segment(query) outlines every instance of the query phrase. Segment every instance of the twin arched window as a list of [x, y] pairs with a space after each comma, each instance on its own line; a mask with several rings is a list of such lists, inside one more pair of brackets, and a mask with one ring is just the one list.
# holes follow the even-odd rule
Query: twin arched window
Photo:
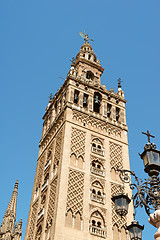
[[92, 148], [91, 149], [93, 153], [96, 153], [103, 156], [104, 154], [103, 145], [101, 141], [97, 138], [92, 140], [92, 145], [91, 143]]
[[106, 232], [104, 219], [100, 212], [99, 211], [95, 211], [91, 216], [90, 221], [90, 233], [97, 236], [102, 237], [106, 237]]
[[105, 196], [103, 187], [99, 181], [96, 181], [92, 183], [91, 194], [91, 200], [96, 201], [96, 202], [104, 204], [105, 200]]
[[94, 174], [102, 176], [105, 176], [104, 166], [102, 165], [103, 164], [98, 161], [98, 160], [94, 160], [93, 162], [92, 160], [91, 167], [91, 172]]

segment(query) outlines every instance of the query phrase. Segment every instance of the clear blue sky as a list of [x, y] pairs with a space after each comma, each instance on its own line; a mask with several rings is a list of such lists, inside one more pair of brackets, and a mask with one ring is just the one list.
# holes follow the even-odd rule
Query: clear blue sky
[[[0, 0], [0, 95], [1, 115], [0, 122], [1, 144], [1, 171], [0, 178], [1, 186], [0, 209], [0, 222], [1, 222], [13, 189], [14, 182], [19, 178], [19, 188], [17, 214], [17, 220], [23, 217], [23, 238], [24, 238], [36, 166], [36, 161], [38, 154], [38, 143], [41, 137], [42, 125], [42, 116], [48, 103], [48, 97], [51, 92], [55, 94], [64, 81], [60, 77], [65, 78], [70, 66], [69, 59], [76, 56], [84, 40], [77, 34], [85, 29], [90, 37], [94, 39], [92, 45], [95, 52], [105, 70], [102, 79], [108, 90], [112, 87], [117, 91], [117, 80], [120, 76], [123, 81], [123, 87], [127, 101], [127, 117], [131, 168], [142, 178], [147, 177], [143, 172], [143, 164], [137, 153], [143, 151], [143, 147], [147, 140], [140, 132], [149, 129], [156, 137], [155, 142], [160, 149], [160, 112], [159, 107], [160, 89], [160, 0], [98, 0], [65, 1], [37, 0]], [[156, 229], [147, 222], [147, 216], [142, 208], [136, 218], [140, 223], [146, 225], [143, 234], [143, 239], [152, 239]]]

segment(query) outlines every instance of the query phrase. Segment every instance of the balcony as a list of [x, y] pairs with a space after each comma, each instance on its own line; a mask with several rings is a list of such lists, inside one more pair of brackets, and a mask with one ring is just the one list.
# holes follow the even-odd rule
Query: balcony
[[39, 220], [44, 214], [44, 208], [39, 211], [37, 220]]
[[103, 196], [96, 194], [92, 193], [91, 195], [91, 199], [92, 201], [96, 201], [96, 202], [104, 204], [105, 203], [104, 200], [104, 196]]
[[44, 171], [49, 167], [51, 163], [51, 158], [46, 164], [44, 168]]
[[91, 173], [104, 177], [105, 175], [105, 171], [102, 169], [92, 166], [91, 167]]
[[48, 186], [48, 180], [42, 185], [41, 192]]
[[90, 228], [90, 233], [97, 236], [104, 238], [106, 238], [106, 232], [105, 228], [103, 228], [95, 226], [92, 225]]
[[104, 150], [99, 148], [95, 147], [92, 146], [92, 152], [100, 155], [104, 156]]

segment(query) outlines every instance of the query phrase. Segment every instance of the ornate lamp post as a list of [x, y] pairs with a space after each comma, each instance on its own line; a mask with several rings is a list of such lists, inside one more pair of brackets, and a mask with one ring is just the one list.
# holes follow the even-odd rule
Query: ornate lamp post
[[[136, 176], [134, 172], [129, 170], [123, 169], [122, 170], [118, 169], [120, 178], [123, 183], [128, 183], [131, 189], [137, 191], [132, 197], [134, 208], [135, 209], [140, 206], [140, 207], [144, 207], [146, 212], [149, 216], [149, 222], [158, 229], [158, 230], [154, 236], [156, 240], [160, 240], [160, 179], [159, 175], [160, 169], [160, 151], [156, 150], [156, 145], [150, 142], [150, 137], [155, 137], [151, 135], [148, 130], [147, 133], [142, 133], [148, 136], [148, 143], [144, 146], [144, 150], [142, 154], [139, 154], [143, 160], [144, 166], [144, 170], [149, 176], [147, 180], [143, 181]], [[117, 195], [119, 196], [115, 196], [111, 199], [115, 202], [117, 213], [121, 215], [127, 214], [128, 210], [127, 206], [127, 202], [130, 203], [127, 200], [127, 196], [122, 194]], [[142, 231], [144, 226], [139, 225], [139, 223], [134, 220], [127, 228], [128, 232], [129, 230], [131, 240], [142, 240]], [[131, 184], [131, 176], [133, 176], [135, 181]], [[150, 214], [153, 209], [154, 213]], [[124, 199], [122, 200], [119, 199]]]

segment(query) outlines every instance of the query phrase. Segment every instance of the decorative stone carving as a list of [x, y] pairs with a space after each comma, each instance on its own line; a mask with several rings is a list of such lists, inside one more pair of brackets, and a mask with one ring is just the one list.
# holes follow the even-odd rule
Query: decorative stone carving
[[31, 214], [29, 227], [28, 236], [28, 240], [33, 240], [34, 233], [35, 227], [35, 225], [37, 221], [37, 213], [38, 201], [37, 201], [33, 204], [32, 209], [32, 210]]
[[54, 217], [54, 212], [56, 199], [57, 185], [57, 178], [56, 178], [51, 182], [50, 189], [49, 198], [48, 209], [47, 214], [47, 218], [46, 222], [49, 223], [47, 222], [51, 222]]
[[71, 154], [75, 154], [77, 158], [81, 156], [83, 157], [84, 160], [85, 152], [85, 143], [86, 133], [83, 131], [79, 130], [75, 128], [72, 128], [71, 139]]
[[105, 180], [102, 179], [94, 176], [92, 176], [91, 175], [90, 180], [92, 186], [92, 183], [96, 181], [100, 182], [103, 187], [104, 190], [105, 186]]
[[93, 117], [90, 115], [83, 113], [78, 112], [80, 111], [73, 110], [73, 119], [77, 119], [75, 120], [79, 123], [80, 122], [84, 123], [88, 126], [89, 125], [91, 125], [92, 129], [94, 126], [94, 129], [101, 130], [104, 134], [109, 135], [116, 136], [121, 138], [121, 136], [122, 130], [119, 128], [99, 119], [97, 119], [94, 117]]
[[119, 145], [112, 142], [109, 142], [110, 158], [110, 169], [114, 168], [116, 171], [117, 167], [120, 169], [124, 168], [123, 167], [122, 151], [122, 146]]
[[63, 136], [63, 130], [62, 128], [58, 134], [57, 133], [56, 140], [56, 145], [55, 149], [54, 162], [57, 164], [58, 161], [60, 161], [62, 146], [62, 144], [63, 140], [62, 142], [63, 138], [62, 140]]
[[36, 189], [39, 188], [42, 182], [42, 178], [44, 169], [44, 162], [45, 164], [44, 156], [42, 156], [38, 161], [38, 172], [36, 182]]
[[70, 210], [71, 210], [73, 214], [76, 214], [78, 211], [82, 217], [83, 213], [83, 204], [84, 186], [84, 173], [71, 169], [69, 171], [68, 186], [67, 197], [67, 201], [66, 212]]

